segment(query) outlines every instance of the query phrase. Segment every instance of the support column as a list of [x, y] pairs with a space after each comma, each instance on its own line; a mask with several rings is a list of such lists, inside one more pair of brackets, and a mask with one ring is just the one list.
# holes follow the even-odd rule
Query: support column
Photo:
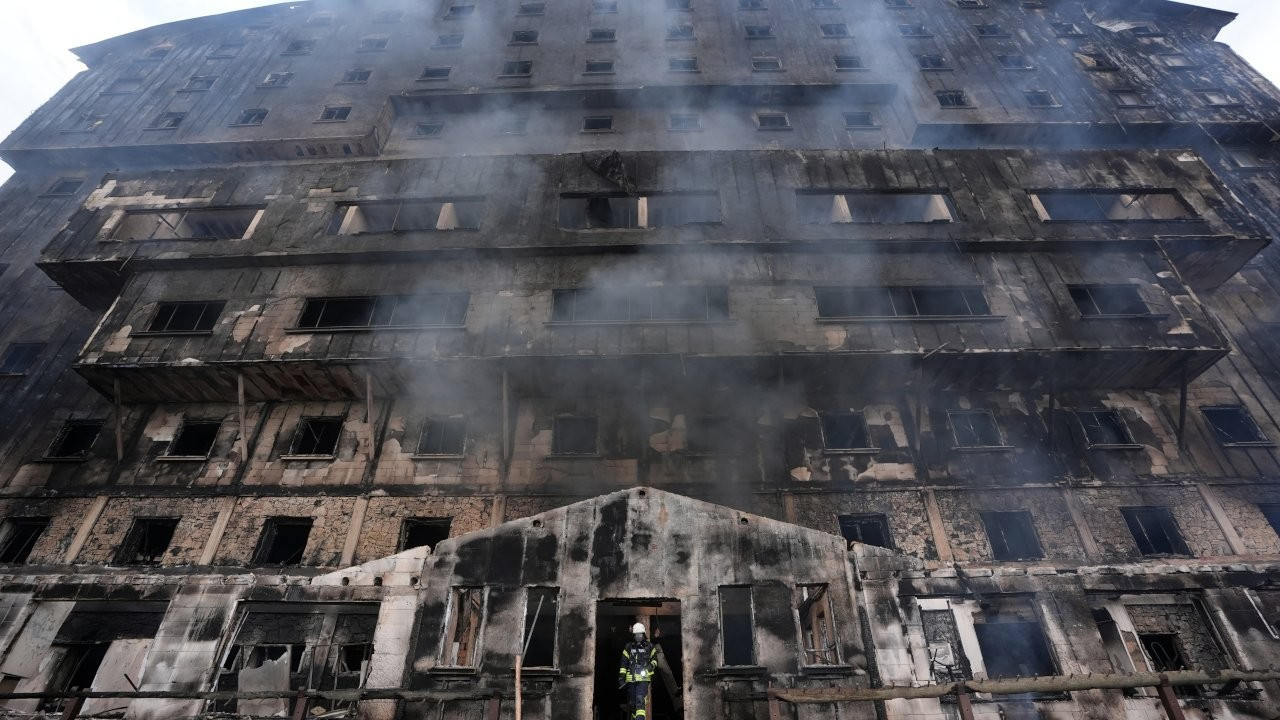
[[247, 465], [249, 461], [248, 455], [247, 438], [248, 429], [247, 424], [247, 413], [245, 397], [245, 386], [243, 372], [237, 373], [237, 392], [239, 425], [238, 442], [242, 465]]
[[1178, 699], [1171, 685], [1166, 677], [1162, 676], [1162, 683], [1155, 687], [1162, 706], [1169, 720], [1185, 720], [1185, 716], [1182, 710]]
[[105, 496], [96, 498], [84, 518], [65, 554], [64, 563], [73, 564], [95, 527], [107, 505], [109, 498]]
[[369, 497], [357, 497], [352, 511], [351, 518], [340, 561], [340, 566], [349, 567], [353, 565], [359, 539], [369, 503]]
[[929, 489], [924, 491], [924, 502], [931, 532], [934, 538], [935, 546], [940, 561], [949, 563], [953, 561], [953, 555], [942, 518], [934, 490]]
[[117, 378], [113, 380], [114, 400], [115, 428], [115, 442], [117, 463], [123, 461], [124, 455], [123, 418], [120, 380]]
[[237, 501], [235, 497], [219, 498], [219, 507], [218, 514], [211, 529], [210, 535], [203, 550], [199, 561], [199, 565], [212, 565], [215, 558], [217, 550], [228, 526]]
[[506, 496], [502, 494], [495, 494], [492, 499], [491, 518], [490, 527], [496, 527], [504, 522], [506, 500]]
[[1065, 486], [1060, 491], [1069, 515], [1076, 529], [1087, 559], [1091, 561], [1099, 561], [1103, 559], [1103, 554], [1086, 520], [1086, 515], [1073, 489]]
[[1197, 483], [1196, 487], [1214, 520], [1220, 528], [1233, 554], [1241, 555], [1248, 554], [1248, 550], [1227, 515], [1215, 493], [1210, 487], [1203, 483]]

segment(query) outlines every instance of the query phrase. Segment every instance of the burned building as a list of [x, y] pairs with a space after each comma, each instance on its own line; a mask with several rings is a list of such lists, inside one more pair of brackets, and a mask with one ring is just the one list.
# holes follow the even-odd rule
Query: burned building
[[663, 653], [648, 717], [671, 719], [1276, 718], [1280, 711], [1280, 255], [1269, 243], [1280, 226], [1280, 92], [1214, 37], [1234, 15], [1163, 0], [311, 0], [157, 26], [76, 50], [87, 68], [0, 145], [16, 174], [0, 191], [0, 480], [0, 703], [14, 717], [341, 717], [426, 719], [618, 718], [617, 661], [629, 624], [643, 622]]

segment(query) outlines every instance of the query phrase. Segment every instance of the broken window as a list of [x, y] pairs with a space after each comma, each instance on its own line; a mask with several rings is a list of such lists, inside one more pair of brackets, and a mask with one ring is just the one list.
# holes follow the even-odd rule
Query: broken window
[[465, 446], [465, 418], [428, 418], [424, 423], [417, 447], [416, 455], [427, 455], [458, 456], [463, 455]]
[[979, 37], [988, 38], [999, 38], [1008, 37], [1009, 33], [1000, 25], [995, 23], [982, 23], [974, 25], [975, 32]]
[[61, 177], [42, 194], [48, 196], [67, 196], [75, 194], [83, 184], [84, 180], [79, 178]]
[[545, 2], [531, 2], [527, 3], [520, 3], [517, 14], [521, 16], [533, 16], [545, 14]]
[[922, 54], [917, 56], [917, 61], [920, 68], [924, 70], [937, 70], [950, 69], [949, 64], [944, 56], [937, 54]]
[[509, 43], [515, 45], [527, 45], [538, 43], [539, 32], [535, 30], [517, 30], [512, 32]]
[[99, 420], [73, 420], [65, 423], [45, 453], [45, 457], [49, 459], [69, 459], [82, 460], [87, 458], [100, 433], [104, 423]]
[[419, 547], [426, 547], [433, 550], [437, 543], [446, 539], [450, 536], [451, 518], [445, 517], [420, 517], [416, 518], [407, 518], [403, 521], [399, 546], [399, 552]]
[[[353, 235], [365, 233], [406, 232], [437, 230], [478, 230], [486, 198], [479, 196], [467, 197], [449, 197], [391, 201], [374, 201], [338, 204], [328, 227], [329, 234]], [[422, 125], [444, 125], [437, 123], [423, 123]]]
[[988, 617], [986, 622], [975, 623], [974, 628], [988, 677], [995, 679], [1050, 676], [1057, 674], [1057, 668], [1038, 620], [1019, 620], [1017, 615], [1007, 621], [1003, 613], [998, 617]]
[[802, 664], [809, 665], [839, 665], [838, 639], [836, 635], [828, 584], [823, 584], [797, 585], [796, 592], [796, 602], [803, 647]]
[[359, 40], [358, 50], [361, 52], [372, 52], [385, 50], [389, 43], [389, 38], [385, 36], [371, 36], [362, 38]]
[[846, 129], [863, 128], [872, 128], [877, 127], [873, 116], [871, 112], [863, 111], [842, 112], [844, 123]]
[[779, 72], [783, 69], [779, 58], [775, 56], [756, 56], [751, 58], [751, 63], [753, 71], [758, 72]]
[[697, 72], [699, 69], [697, 57], [673, 57], [668, 59], [668, 70], [675, 72]]
[[518, 61], [505, 61], [500, 72], [500, 76], [513, 77], [511, 76], [521, 77], [531, 75], [533, 62], [526, 60]]
[[[76, 643], [53, 645], [50, 650], [61, 653], [61, 657], [57, 663], [45, 687], [45, 692], [60, 693], [75, 690], [86, 690], [90, 689], [110, 646], [110, 643]], [[62, 713], [74, 700], [67, 698], [52, 697], [43, 699], [39, 703], [39, 710], [49, 713]]]
[[981, 516], [992, 551], [993, 559], [1003, 561], [1014, 561], [1038, 559], [1043, 558], [1044, 554], [1036, 535], [1030, 513], [1026, 511], [1013, 511], [1011, 512], [982, 512]]
[[719, 195], [715, 192], [689, 192], [630, 195], [619, 193], [602, 193], [592, 194], [568, 193], [560, 195], [559, 222], [561, 228], [571, 230], [598, 229], [633, 229], [667, 227], [705, 223], [721, 222], [721, 208]]
[[1270, 526], [1277, 536], [1280, 536], [1280, 504], [1259, 504], [1259, 509]]
[[814, 288], [819, 317], [830, 319], [853, 318], [939, 317], [978, 317], [992, 315], [980, 287], [891, 287], [887, 288]]
[[437, 137], [442, 134], [444, 127], [444, 122], [426, 122], [414, 124], [413, 136], [418, 138]]
[[136, 210], [127, 212], [112, 234], [113, 239], [142, 241], [182, 239], [187, 240], [233, 240], [244, 239], [261, 211], [257, 208], [225, 207], [221, 208], [198, 208], [182, 210]]
[[931, 36], [926, 27], [923, 23], [905, 23], [897, 25], [900, 35], [910, 37], [924, 37]]
[[481, 629], [484, 617], [486, 595], [484, 587], [453, 587], [451, 597], [451, 602], [445, 628], [444, 644], [440, 665], [450, 667], [472, 667], [477, 664]]
[[523, 662], [524, 667], [554, 667], [557, 641], [557, 630], [556, 626], [559, 588], [549, 587], [534, 587], [526, 589], [526, 606], [523, 629], [521, 638], [522, 648], [527, 647]]
[[1119, 107], [1150, 107], [1150, 105], [1139, 91], [1131, 89], [1123, 89], [1121, 90], [1114, 90], [1110, 93], [1115, 103]]
[[258, 545], [253, 557], [253, 565], [270, 566], [300, 565], [303, 561], [308, 539], [313, 523], [313, 517], [272, 517], [267, 519]]
[[1131, 447], [1135, 445], [1134, 441], [1119, 413], [1113, 410], [1079, 410], [1074, 413], [1083, 428], [1087, 446], [1091, 448], [1125, 447]]
[[552, 322], [676, 322], [721, 321], [729, 319], [728, 289], [723, 287], [644, 287], [640, 288], [602, 288], [559, 290], [553, 291]]
[[150, 334], [181, 334], [188, 333], [207, 334], [211, 332], [219, 316], [224, 309], [225, 303], [220, 301], [208, 302], [166, 302], [158, 303], [156, 311], [145, 333]]
[[1194, 217], [1190, 209], [1176, 192], [1171, 190], [1084, 190], [1080, 191], [1054, 191], [1032, 192], [1030, 198], [1042, 222], [1080, 222], [1172, 220], [1186, 220]]
[[798, 214], [802, 223], [815, 224], [881, 223], [939, 223], [954, 222], [956, 214], [949, 196], [942, 192], [843, 192], [797, 191], [796, 197]]
[[[1141, 647], [1141, 655], [1132, 659], [1140, 669], [1144, 664], [1147, 670], [1154, 673], [1194, 670], [1209, 672], [1225, 669], [1229, 666], [1226, 656], [1216, 639], [1210, 620], [1201, 606], [1194, 602], [1161, 604], [1126, 604], [1125, 609]], [[1185, 697], [1196, 697], [1203, 693], [1198, 685], [1175, 686], [1176, 693]]]
[[1191, 555], [1173, 516], [1169, 509], [1164, 507], [1149, 506], [1145, 507], [1124, 507], [1120, 508], [1140, 553], [1145, 556], [1156, 555], [1176, 555], [1187, 556]]
[[551, 454], [556, 455], [596, 455], [598, 451], [598, 420], [594, 417], [556, 417], [554, 421]]
[[1030, 90], [1024, 92], [1024, 96], [1027, 102], [1030, 107], [1060, 107], [1060, 104], [1051, 92], [1043, 90]]
[[315, 45], [315, 40], [294, 40], [287, 44], [283, 54], [292, 55], [310, 54], [313, 50]]
[[859, 70], [866, 68], [860, 55], [841, 54], [833, 56], [834, 65], [836, 70], [841, 71]]
[[45, 343], [13, 343], [9, 346], [3, 359], [0, 363], [0, 375], [18, 375], [25, 374], [33, 365], [41, 352], [45, 347]]
[[1085, 34], [1077, 24], [1069, 22], [1051, 22], [1050, 25], [1058, 37], [1079, 37]]
[[939, 91], [935, 93], [937, 99], [941, 108], [965, 108], [970, 107], [970, 102], [965, 91], [951, 90], [949, 91]]
[[847, 450], [870, 449], [874, 447], [871, 441], [864, 415], [858, 412], [834, 412], [820, 414], [820, 423], [824, 448], [830, 450]]
[[212, 88], [218, 76], [207, 76], [193, 76], [189, 78], [187, 83], [181, 90], [189, 92], [206, 91]]
[[226, 59], [236, 57], [243, 49], [246, 44], [238, 42], [231, 42], [227, 43], [222, 43], [211, 52], [208, 57], [214, 59]]
[[756, 115], [758, 129], [763, 130], [790, 130], [791, 126], [787, 114], [782, 112], [757, 112]]
[[207, 458], [212, 449], [221, 426], [221, 421], [215, 420], [185, 420], [166, 450], [166, 457], [190, 457]]
[[774, 36], [771, 25], [747, 25], [744, 27], [745, 33], [745, 38], [750, 39], [770, 38]]
[[1011, 69], [1020, 70], [1031, 69], [1032, 66], [1026, 55], [1020, 54], [999, 54], [995, 56], [1000, 66], [1004, 69]]
[[154, 129], [176, 129], [181, 125], [186, 116], [186, 112], [164, 112], [157, 116], [152, 122], [149, 128]]
[[611, 132], [613, 129], [613, 117], [610, 115], [602, 116], [584, 116], [582, 124], [582, 132]]
[[344, 72], [340, 83], [345, 84], [363, 84], [368, 82], [371, 77], [372, 71], [361, 69], [352, 69]]
[[422, 80], [447, 80], [451, 72], [451, 66], [426, 66], [419, 79]]
[[105, 92], [107, 94], [124, 94], [136, 92], [143, 86], [143, 78], [122, 78], [113, 81]]
[[872, 513], [864, 514], [838, 515], [838, 522], [841, 534], [847, 543], [857, 542], [869, 545], [891, 549], [893, 545], [887, 516], [883, 514]]
[[1003, 447], [1003, 442], [993, 413], [988, 410], [948, 410], [947, 414], [957, 448]]
[[48, 527], [51, 519], [43, 517], [7, 518], [0, 529], [0, 563], [9, 564], [21, 564], [26, 562], [36, 543]]
[[821, 36], [825, 38], [845, 38], [850, 36], [847, 25], [843, 23], [824, 23], [819, 25]]
[[1195, 68], [1196, 64], [1186, 55], [1181, 53], [1171, 53], [1157, 56], [1160, 61], [1168, 68], [1178, 70]]
[[469, 301], [469, 292], [415, 295], [335, 298], [307, 298], [297, 326], [299, 330], [318, 329], [408, 328], [427, 327], [461, 327], [464, 323]]
[[1150, 314], [1150, 310], [1142, 299], [1137, 287], [1133, 285], [1073, 285], [1067, 287], [1070, 295], [1082, 317], [1122, 317], [1145, 316]]
[[351, 106], [326, 106], [319, 117], [318, 122], [342, 122], [348, 120], [350, 114], [352, 109]]
[[267, 74], [258, 87], [268, 88], [273, 87], [284, 87], [288, 85], [292, 79], [294, 74], [291, 72], [272, 72]]
[[463, 34], [457, 33], [451, 34], [442, 34], [438, 35], [433, 46], [436, 48], [461, 48], [463, 41]]
[[1218, 90], [1200, 90], [1195, 93], [1205, 105], [1213, 107], [1233, 106], [1241, 104], [1236, 98], [1225, 92]]
[[599, 14], [610, 14], [618, 12], [618, 2], [615, 0], [593, 0], [592, 5], [592, 12]]
[[1119, 67], [1114, 60], [1104, 53], [1096, 51], [1076, 51], [1074, 55], [1086, 71], [1107, 72], [1119, 71]]
[[971, 678], [972, 674], [967, 657], [963, 651], [954, 612], [950, 609], [922, 609], [920, 612], [925, 643], [929, 658], [931, 675], [939, 682], [953, 682]]
[[753, 629], [754, 625], [751, 590], [749, 586], [721, 586], [719, 590], [722, 642], [722, 657], [724, 666], [753, 666], [756, 660]]
[[614, 61], [592, 60], [585, 61], [584, 74], [612, 74], [614, 71]]
[[331, 457], [335, 454], [344, 421], [343, 417], [306, 417], [300, 421], [290, 448], [289, 455], [298, 456]]
[[688, 418], [686, 432], [686, 451], [693, 454], [723, 455], [733, 453], [740, 448], [742, 439], [742, 430], [729, 418], [721, 416], [694, 416]]
[[692, 25], [688, 24], [675, 24], [667, 26], [667, 40], [690, 40], [694, 39], [694, 29]]
[[610, 43], [616, 41], [616, 29], [610, 28], [592, 28], [588, 33], [587, 42], [598, 43]]
[[169, 547], [180, 518], [135, 518], [116, 556], [116, 563], [122, 565], [161, 565], [164, 554]]

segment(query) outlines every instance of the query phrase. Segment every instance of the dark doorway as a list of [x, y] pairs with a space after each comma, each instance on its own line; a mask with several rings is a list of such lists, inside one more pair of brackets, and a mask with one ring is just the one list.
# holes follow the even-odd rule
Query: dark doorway
[[668, 677], [661, 662], [657, 676], [651, 686], [651, 710], [648, 720], [683, 720], [682, 699], [683, 668], [680, 605], [676, 600], [650, 599], [601, 601], [598, 605], [596, 631], [595, 681], [593, 699], [593, 720], [618, 720], [623, 717], [624, 693], [618, 689], [618, 670], [622, 651], [631, 638], [630, 627], [638, 622], [647, 626], [650, 639], [661, 648], [660, 654], [670, 672]]

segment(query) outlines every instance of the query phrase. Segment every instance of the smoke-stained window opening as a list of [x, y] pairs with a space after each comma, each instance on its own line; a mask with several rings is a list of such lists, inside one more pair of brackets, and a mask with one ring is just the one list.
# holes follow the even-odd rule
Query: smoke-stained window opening
[[751, 590], [750, 586], [720, 586], [719, 591], [721, 627], [722, 662], [726, 667], [743, 666], [755, 666], [756, 660], [753, 608]]
[[282, 53], [284, 55], [303, 55], [310, 54], [315, 49], [315, 40], [304, 39], [302, 40], [295, 40], [288, 43]]
[[668, 119], [668, 128], [672, 131], [692, 131], [701, 129], [701, 123], [699, 114], [689, 113], [672, 113]]
[[823, 23], [819, 25], [820, 35], [824, 38], [847, 38], [851, 36], [847, 25], [843, 23]]
[[991, 679], [1051, 676], [1058, 674], [1057, 666], [1044, 635], [1042, 626], [1038, 619], [1024, 619], [1028, 616], [1034, 617], [1034, 612], [1029, 609], [1023, 612], [1014, 611], [1011, 616], [1008, 608], [995, 608], [975, 617], [974, 629], [987, 675]]
[[614, 62], [611, 60], [587, 60], [585, 63], [583, 73], [590, 75], [603, 75], [614, 74]]
[[914, 7], [909, 0], [884, 0], [885, 6], [892, 9], [913, 9]]
[[47, 196], [68, 196], [73, 195], [82, 187], [85, 182], [83, 178], [69, 177], [61, 177], [52, 184], [42, 195]]
[[562, 323], [708, 322], [729, 320], [728, 289], [724, 287], [662, 287], [600, 288], [554, 290], [551, 322]]
[[412, 136], [415, 138], [432, 138], [440, 136], [443, 132], [445, 125], [443, 121], [437, 121], [433, 122], [425, 122], [415, 123]]
[[445, 14], [445, 19], [454, 19], [470, 17], [474, 14], [476, 8], [474, 4], [456, 4], [448, 7]]
[[587, 43], [611, 43], [616, 42], [616, 29], [610, 28], [593, 28], [588, 31]]
[[599, 454], [598, 439], [598, 419], [594, 417], [582, 417], [562, 416], [554, 418], [553, 425], [551, 454], [559, 456], [573, 455], [594, 456]]
[[1137, 285], [1068, 285], [1068, 291], [1080, 315], [1085, 318], [1130, 317], [1146, 317], [1150, 315], [1150, 310], [1142, 298]]
[[1220, 444], [1227, 446], [1269, 446], [1274, 445], [1262, 432], [1247, 410], [1242, 406], [1206, 406], [1201, 409]]
[[618, 12], [619, 3], [615, 0], [593, 0], [592, 5], [592, 12], [595, 14], [613, 14]]
[[1077, 410], [1073, 412], [1083, 431], [1087, 447], [1091, 449], [1106, 449], [1111, 448], [1130, 449], [1142, 447], [1135, 443], [1126, 425], [1118, 412], [1114, 410]]
[[968, 108], [972, 106], [966, 92], [961, 90], [948, 90], [944, 91], [937, 91], [935, 94], [941, 108], [947, 109], [960, 108]]
[[1082, 50], [1073, 53], [1083, 68], [1088, 71], [1099, 72], [1114, 72], [1120, 69], [1118, 64], [1108, 55], [1099, 51]]
[[158, 304], [155, 312], [145, 331], [132, 333], [136, 335], [179, 335], [190, 334], [207, 335], [212, 333], [213, 328], [225, 305], [223, 301], [194, 301], [190, 302], [163, 302]]
[[190, 77], [185, 86], [180, 89], [179, 92], [201, 92], [211, 90], [219, 76], [213, 75], [196, 75]]
[[665, 8], [670, 11], [692, 11], [692, 0], [665, 0]]
[[1142, 507], [1122, 507], [1120, 510], [1142, 556], [1191, 556], [1190, 552], [1169, 508], [1156, 506], [1144, 506]]
[[230, 124], [233, 126], [255, 126], [262, 125], [268, 114], [268, 110], [264, 108], [250, 108], [241, 111]]
[[528, 649], [524, 656], [523, 663], [524, 667], [537, 668], [551, 668], [556, 666], [558, 606], [559, 587], [531, 587], [526, 589], [524, 622], [520, 640], [522, 649], [527, 644]]
[[1013, 70], [1027, 70], [1034, 69], [1034, 66], [1026, 55], [1018, 53], [1013, 53], [1009, 54], [997, 54], [995, 57], [1002, 69]]
[[860, 412], [822, 412], [819, 416], [824, 449], [832, 451], [869, 451], [876, 450], [871, 438], [864, 414]]
[[753, 72], [781, 72], [783, 68], [780, 59], [775, 56], [756, 56], [751, 58], [751, 64]]
[[1280, 538], [1280, 503], [1267, 503], [1258, 505], [1259, 510], [1263, 515], [1269, 525], [1278, 538]]
[[993, 559], [1000, 561], [1021, 561], [1041, 559], [1045, 556], [1035, 531], [1031, 515], [1028, 511], [991, 511], [981, 513], [982, 522], [991, 547]]
[[372, 74], [372, 70], [362, 69], [351, 69], [344, 72], [338, 84], [365, 84], [369, 82]]
[[539, 37], [539, 32], [535, 30], [516, 30], [511, 33], [511, 37], [509, 43], [511, 45], [533, 45], [538, 43]]
[[452, 69], [451, 66], [426, 66], [418, 80], [448, 80]]
[[744, 28], [746, 39], [753, 39], [774, 38], [773, 30], [771, 25], [746, 25]]
[[149, 48], [143, 53], [142, 58], [146, 60], [161, 60], [168, 56], [174, 48], [171, 44], [161, 44]]
[[[68, 691], [74, 688], [86, 689], [92, 686], [109, 648], [110, 643], [67, 643], [55, 645], [50, 649], [61, 655], [54, 667], [53, 673], [46, 683], [46, 691], [59, 693]], [[50, 697], [39, 701], [38, 710], [48, 713], [64, 713], [73, 701], [68, 698]]]
[[1086, 34], [1077, 24], [1070, 22], [1059, 21], [1055, 22], [1050, 22], [1050, 26], [1058, 37], [1082, 37]]
[[175, 516], [161, 518], [135, 518], [115, 558], [116, 563], [122, 565], [132, 565], [151, 566], [161, 564], [164, 555], [170, 545], [179, 521]]
[[1237, 167], [1243, 169], [1253, 169], [1270, 168], [1276, 166], [1276, 159], [1268, 153], [1264, 146], [1254, 145], [1237, 145], [1224, 148], [1226, 153]]
[[833, 57], [834, 66], [837, 71], [850, 71], [867, 69], [861, 56], [848, 54], [838, 54]]
[[1196, 96], [1201, 100], [1204, 105], [1211, 107], [1233, 107], [1240, 106], [1242, 103], [1228, 92], [1218, 89], [1205, 89], [1195, 91]]
[[1028, 191], [1033, 206], [1042, 222], [1115, 222], [1196, 220], [1196, 216], [1177, 191], [1171, 190], [1038, 190]]
[[228, 59], [236, 57], [244, 48], [246, 44], [239, 42], [229, 42], [221, 44], [212, 51], [207, 57], [210, 59]]
[[[673, 57], [668, 59], [668, 70], [672, 72], [699, 72], [698, 58], [694, 57]], [[687, 118], [690, 117], [697, 118], [697, 115], [684, 113], [686, 114], [672, 114], [670, 118], [681, 117]], [[676, 128], [673, 124], [670, 129], [698, 129], [696, 128]]]
[[802, 641], [802, 665], [840, 665], [839, 646], [835, 626], [828, 584], [803, 584], [796, 586], [796, 609]]
[[1146, 108], [1153, 107], [1138, 90], [1129, 88], [1130, 89], [1117, 89], [1109, 92], [1116, 106], [1120, 108]]
[[466, 435], [466, 420], [460, 417], [449, 417], [447, 418], [427, 418], [423, 424], [415, 454], [419, 456], [431, 456], [458, 457], [464, 455]]
[[352, 110], [352, 106], [325, 106], [316, 122], [344, 122], [348, 120]]
[[507, 61], [503, 63], [499, 76], [502, 77], [526, 77], [531, 75], [534, 62], [526, 60], [520, 60], [518, 61]]
[[1187, 70], [1195, 68], [1199, 66], [1189, 57], [1185, 54], [1181, 53], [1167, 53], [1157, 55], [1156, 58], [1164, 67], [1174, 70]]
[[160, 130], [168, 130], [177, 129], [182, 123], [186, 116], [186, 112], [161, 112], [152, 122], [147, 129]]
[[980, 287], [891, 287], [869, 288], [814, 288], [819, 319], [838, 320], [849, 318], [876, 319], [907, 318], [959, 318], [992, 316]]
[[763, 131], [768, 130], [791, 130], [792, 128], [787, 113], [783, 112], [755, 112], [758, 129]]
[[519, 4], [517, 15], [522, 16], [542, 16], [545, 12], [545, 2], [528, 2]]
[[763, 10], [768, 9], [764, 0], [738, 0], [738, 10]]
[[440, 665], [447, 667], [472, 667], [477, 664], [486, 604], [486, 589], [482, 587], [453, 587], [451, 594], [450, 604], [446, 621]]
[[144, 80], [140, 78], [121, 78], [112, 82], [102, 94], [106, 95], [125, 94], [130, 94], [136, 92], [142, 88]]
[[307, 299], [295, 329], [301, 331], [326, 330], [395, 328], [460, 327], [464, 325], [470, 296], [468, 292], [408, 295], [314, 298]]
[[951, 70], [952, 68], [944, 56], [937, 54], [921, 54], [916, 56], [919, 67], [923, 70]]
[[46, 451], [44, 457], [48, 459], [65, 460], [84, 460], [88, 457], [101, 432], [104, 422], [100, 420], [72, 420], [66, 422]]
[[45, 343], [10, 343], [0, 364], [0, 376], [13, 376], [26, 374], [31, 368], [45, 347]]
[[1046, 90], [1026, 90], [1023, 94], [1029, 107], [1036, 108], [1058, 108], [1062, 107], [1054, 95], [1050, 92]]
[[[926, 648], [929, 659], [930, 674], [939, 682], [952, 682], [972, 678], [972, 673], [968, 659], [962, 648], [957, 621], [953, 610], [942, 600], [943, 608], [925, 607], [926, 601], [920, 601], [921, 608], [920, 614]], [[936, 605], [936, 601], [928, 604]]]
[[170, 210], [127, 210], [111, 235], [113, 240], [146, 241], [171, 240], [246, 240], [263, 210], [257, 207], [207, 207], [201, 208]]
[[1007, 447], [1004, 443], [994, 415], [990, 410], [948, 410], [947, 415], [956, 449], [986, 449]]
[[[390, 233], [465, 230], [479, 230], [486, 198], [474, 196], [430, 198], [342, 203], [336, 205], [328, 227], [328, 234], [345, 235], [357, 235], [371, 233]], [[426, 137], [438, 136], [443, 128], [443, 123], [426, 122], [415, 125], [415, 134]]]
[[345, 418], [341, 417], [305, 417], [300, 420], [290, 447], [289, 457], [320, 458], [330, 458], [335, 455]]
[[[594, 115], [583, 117], [581, 132], [613, 132], [614, 128], [613, 115]], [[563, 199], [561, 204], [563, 209]]]
[[357, 49], [358, 52], [377, 52], [385, 50], [388, 46], [390, 39], [386, 36], [368, 36], [360, 39]]
[[666, 36], [668, 40], [691, 40], [695, 39], [694, 28], [692, 24], [676, 24], [667, 26], [667, 34]]
[[923, 23], [904, 23], [898, 25], [898, 30], [901, 35], [907, 37], [932, 37], [932, 35]]
[[983, 39], [998, 38], [1006, 38], [1010, 37], [1010, 33], [1005, 30], [1002, 26], [996, 23], [980, 23], [973, 26], [976, 35]]
[[0, 527], [0, 564], [21, 564], [26, 563], [36, 543], [47, 529], [50, 523], [50, 517], [19, 517], [6, 519]]
[[266, 519], [262, 533], [252, 561], [255, 566], [282, 566], [303, 564], [308, 539], [314, 520], [309, 517], [293, 517], [277, 516]]
[[278, 88], [285, 87], [289, 85], [294, 75], [292, 72], [269, 72], [258, 86], [259, 88]]
[[567, 230], [612, 229], [646, 229], [722, 222], [722, 210], [718, 192], [687, 192], [628, 195], [621, 193], [596, 193], [592, 194], [566, 193], [561, 195], [559, 207], [559, 226]]
[[[1152, 598], [1153, 603], [1131, 597], [1136, 603], [1125, 602], [1124, 610], [1137, 638], [1137, 648], [1126, 648], [1135, 668], [1155, 673], [1191, 670], [1212, 672], [1230, 667], [1230, 662], [1219, 641], [1221, 636], [1215, 630], [1205, 607], [1195, 599], [1189, 601], [1176, 597]], [[1200, 697], [1205, 689], [1199, 685], [1174, 686], [1179, 695], [1185, 697]], [[1220, 689], [1215, 689], [1215, 695], [1219, 694]]]
[[986, 9], [988, 6], [984, 0], [954, 0], [954, 4], [961, 9]]
[[872, 113], [868, 111], [847, 111], [842, 113], [845, 129], [859, 129], [878, 128]]
[[167, 447], [165, 456], [171, 458], [190, 458], [207, 459], [212, 450], [217, 438], [221, 425], [221, 420], [202, 420], [184, 419], [183, 423]]
[[434, 551], [435, 546], [440, 542], [449, 538], [451, 530], [452, 518], [446, 517], [409, 517], [402, 522], [400, 541], [398, 545], [398, 551], [404, 551], [420, 547], [426, 547]]
[[868, 513], [864, 514], [854, 514], [838, 515], [837, 519], [840, 532], [846, 543], [856, 542], [888, 549], [894, 548], [887, 515], [878, 513]]
[[433, 48], [442, 49], [461, 48], [463, 43], [463, 34], [459, 33], [450, 33], [446, 34], [441, 34], [437, 36], [432, 46]]
[[694, 455], [726, 455], [738, 453], [743, 447], [745, 431], [734, 419], [723, 416], [691, 416], [687, 418], [686, 435], [686, 453]]

